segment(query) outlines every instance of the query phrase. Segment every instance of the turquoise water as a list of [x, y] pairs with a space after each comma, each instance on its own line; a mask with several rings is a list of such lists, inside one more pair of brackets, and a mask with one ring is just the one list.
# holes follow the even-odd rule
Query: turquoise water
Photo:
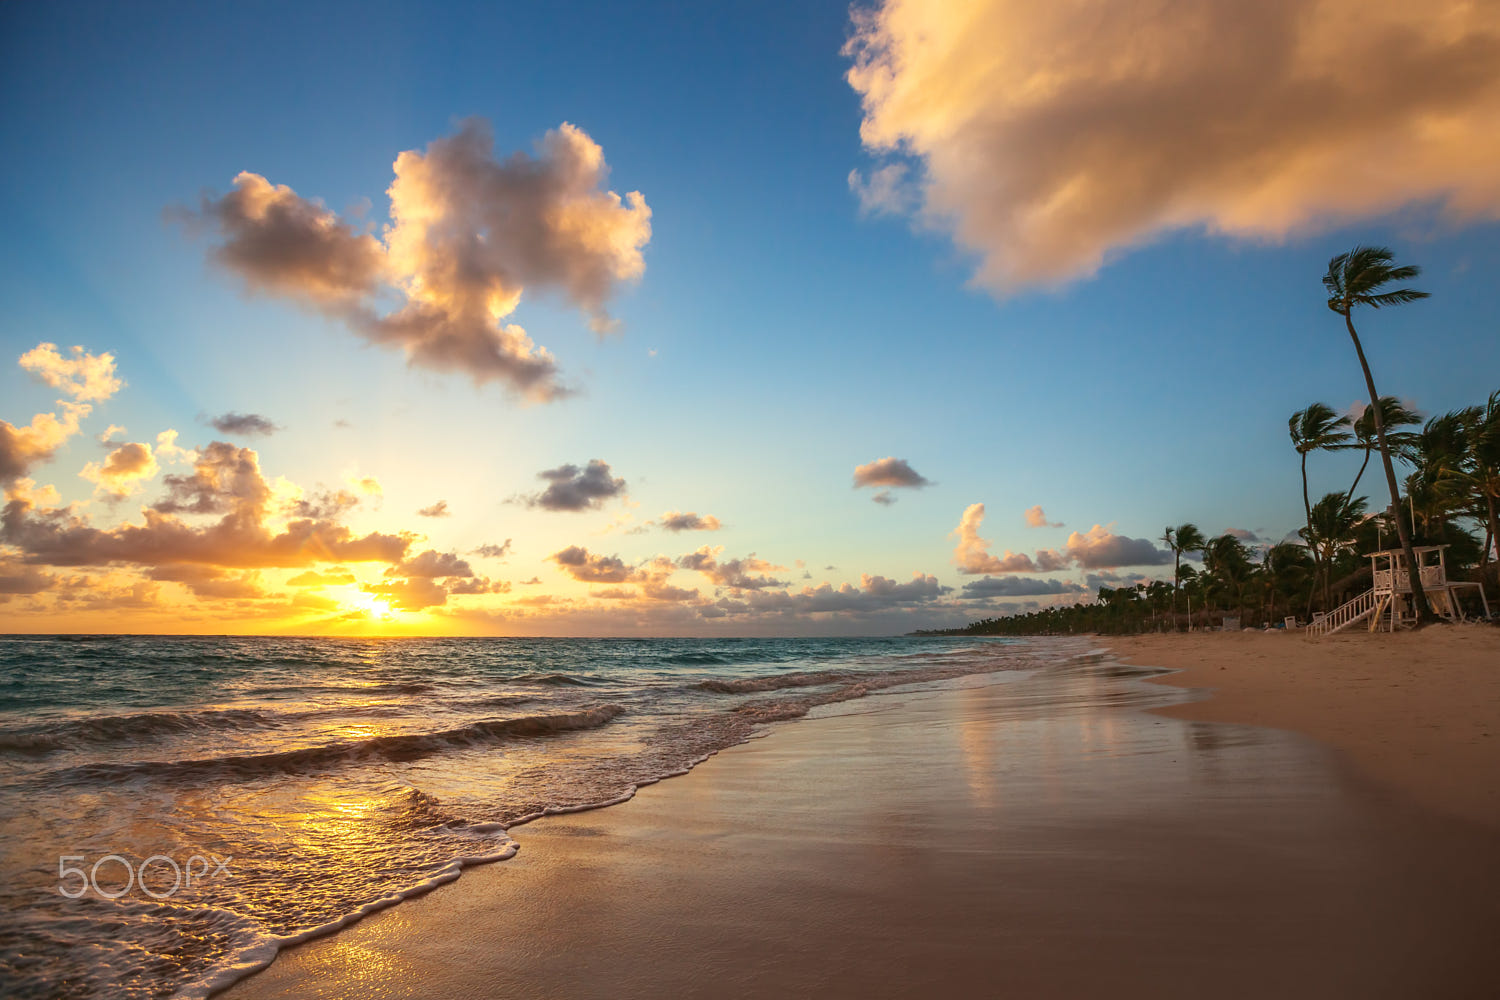
[[966, 638], [630, 640], [568, 639], [348, 639], [121, 637], [0, 637], [0, 979], [5, 994], [26, 997], [198, 997], [269, 961], [279, 948], [451, 879], [467, 864], [505, 859], [518, 848], [516, 826], [542, 815], [620, 802], [642, 785], [683, 772], [716, 751], [752, 737], [763, 725], [884, 688], [988, 671], [1035, 669], [1066, 654], [1062, 644]]

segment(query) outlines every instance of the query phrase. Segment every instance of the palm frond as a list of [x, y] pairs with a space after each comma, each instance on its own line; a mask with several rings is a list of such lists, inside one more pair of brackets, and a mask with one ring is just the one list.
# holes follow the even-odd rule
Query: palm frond
[[1377, 309], [1385, 306], [1403, 304], [1430, 297], [1430, 293], [1408, 288], [1402, 288], [1383, 293], [1373, 294], [1364, 294], [1352, 297], [1354, 301], [1361, 304], [1365, 304]]

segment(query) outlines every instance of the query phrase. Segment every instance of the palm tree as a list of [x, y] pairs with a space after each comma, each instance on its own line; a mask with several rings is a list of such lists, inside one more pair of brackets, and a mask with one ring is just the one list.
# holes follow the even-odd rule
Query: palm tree
[[[1375, 309], [1407, 303], [1428, 297], [1428, 293], [1405, 287], [1379, 291], [1392, 282], [1402, 282], [1416, 278], [1421, 272], [1416, 265], [1394, 266], [1392, 250], [1382, 247], [1356, 246], [1353, 250], [1333, 256], [1323, 280], [1328, 296], [1327, 307], [1344, 318], [1362, 369], [1371, 404], [1377, 439], [1393, 509], [1399, 508], [1400, 496], [1379, 403], [1380, 398], [1357, 332], [1352, 322], [1352, 308], [1363, 304]], [[1399, 515], [1395, 520], [1407, 566], [1409, 585], [1418, 627], [1440, 621], [1428, 604], [1422, 585], [1409, 530]]]
[[1162, 539], [1174, 554], [1174, 584], [1172, 606], [1175, 629], [1176, 600], [1177, 593], [1180, 588], [1181, 572], [1181, 554], [1202, 551], [1207, 540], [1194, 523], [1189, 522], [1175, 527], [1166, 527]]
[[[1289, 435], [1301, 459], [1302, 482], [1307, 528], [1312, 529], [1312, 507], [1309, 496], [1307, 470], [1307, 455], [1314, 450], [1341, 450], [1350, 446], [1350, 418], [1335, 413], [1332, 408], [1321, 402], [1317, 402], [1293, 414], [1288, 422]], [[1308, 612], [1310, 616], [1313, 598], [1310, 593]], [[1314, 549], [1314, 560], [1317, 565], [1317, 555]]]
[[1271, 601], [1272, 617], [1275, 618], [1277, 597], [1286, 597], [1288, 611], [1292, 608], [1292, 600], [1300, 591], [1305, 580], [1313, 575], [1314, 564], [1309, 547], [1291, 542], [1282, 542], [1267, 550], [1262, 561], [1262, 570], [1266, 577]]
[[[1381, 419], [1387, 433], [1387, 443], [1400, 454], [1405, 454], [1415, 442], [1417, 436], [1410, 432], [1392, 432], [1394, 427], [1417, 425], [1421, 418], [1417, 413], [1406, 408], [1395, 396], [1385, 396], [1380, 399]], [[1376, 444], [1375, 415], [1372, 407], [1367, 403], [1363, 415], [1352, 424], [1357, 446], [1362, 448], [1364, 453], [1360, 468], [1346, 495], [1351, 501], [1365, 471]]]
[[1486, 539], [1481, 555], [1481, 569], [1487, 568], [1491, 545], [1500, 539], [1500, 391], [1496, 391], [1483, 406], [1473, 406], [1449, 415], [1443, 419], [1457, 421], [1459, 430], [1448, 443], [1450, 451], [1433, 477], [1440, 488], [1444, 488], [1486, 528]]
[[1352, 547], [1356, 527], [1363, 518], [1366, 502], [1363, 497], [1350, 500], [1342, 491], [1325, 494], [1313, 508], [1310, 524], [1303, 536], [1323, 567], [1323, 584], [1325, 608], [1331, 607], [1331, 570], [1336, 556]]
[[1209, 540], [1204, 547], [1205, 568], [1208, 574], [1223, 584], [1225, 590], [1233, 594], [1237, 611], [1241, 611], [1243, 588], [1253, 568], [1249, 551], [1239, 538], [1227, 533]]

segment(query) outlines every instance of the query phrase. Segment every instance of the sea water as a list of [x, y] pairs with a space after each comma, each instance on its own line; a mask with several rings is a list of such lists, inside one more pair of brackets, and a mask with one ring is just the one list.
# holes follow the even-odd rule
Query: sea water
[[280, 948], [457, 877], [465, 865], [508, 858], [525, 835], [515, 827], [536, 817], [621, 802], [641, 786], [686, 771], [713, 753], [812, 708], [893, 687], [999, 670], [1033, 670], [1079, 652], [1067, 643], [963, 638], [802, 639], [342, 639], [257, 637], [0, 637], [0, 993], [22, 997], [200, 997], [269, 962]]

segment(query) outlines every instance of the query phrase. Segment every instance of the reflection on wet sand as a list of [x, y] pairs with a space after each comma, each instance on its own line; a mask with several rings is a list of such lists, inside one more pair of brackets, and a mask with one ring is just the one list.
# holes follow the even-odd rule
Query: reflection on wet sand
[[520, 831], [521, 855], [321, 943], [294, 950], [228, 996], [373, 995], [451, 997], [471, 995], [857, 997], [949, 992], [967, 996], [1336, 997], [1484, 996], [1500, 975], [1490, 936], [1500, 923], [1500, 873], [1494, 836], [1372, 796], [1314, 743], [1277, 731], [1181, 722], [1142, 710], [1189, 697], [1099, 660], [1014, 678], [971, 678], [941, 690], [887, 692], [732, 750], [684, 778], [646, 789], [629, 804], [599, 813], [543, 821]]

